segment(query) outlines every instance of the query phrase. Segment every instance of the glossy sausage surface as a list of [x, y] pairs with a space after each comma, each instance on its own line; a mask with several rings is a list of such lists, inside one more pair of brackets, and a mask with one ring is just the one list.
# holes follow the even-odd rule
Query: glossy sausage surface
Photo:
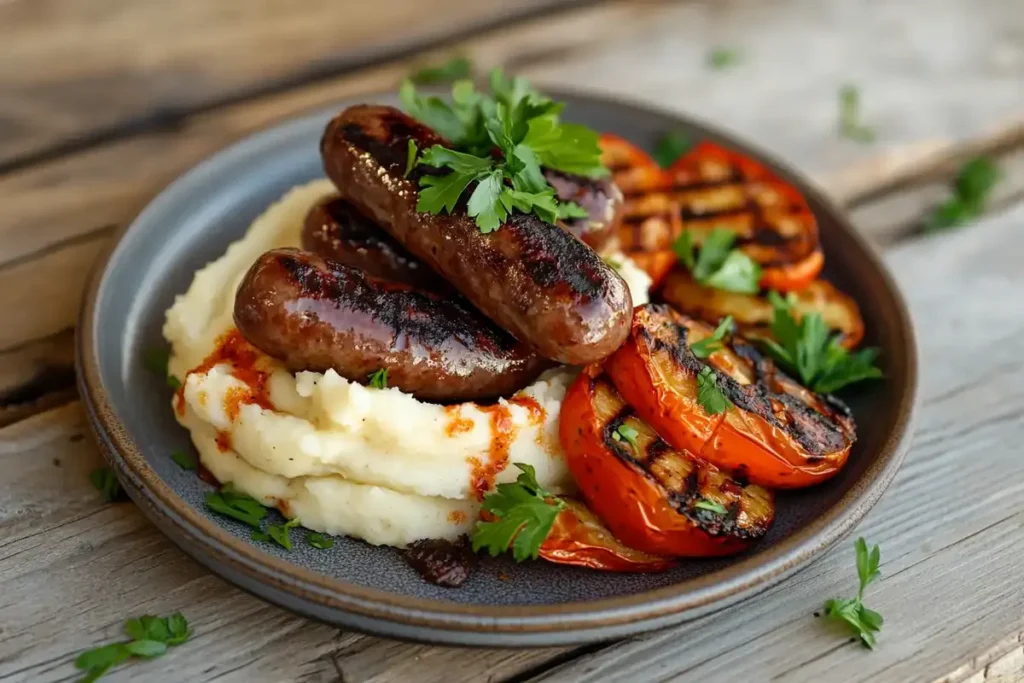
[[324, 371], [332, 368], [346, 379], [365, 383], [369, 375], [382, 368], [388, 369], [388, 385], [425, 400], [448, 402], [485, 399], [509, 395], [531, 383], [548, 364], [464, 303], [367, 275], [360, 270], [328, 261], [319, 255], [296, 249], [276, 249], [263, 254], [246, 274], [235, 296], [234, 321], [242, 335], [258, 349], [282, 361], [290, 371]]
[[446, 142], [433, 131], [392, 107], [361, 105], [348, 108], [328, 124], [320, 145], [326, 173], [338, 188], [340, 194], [392, 235], [407, 249], [444, 278], [493, 321], [545, 357], [568, 364], [583, 364], [604, 358], [620, 346], [628, 334], [633, 302], [625, 282], [596, 252], [567, 232], [532, 215], [514, 213], [499, 229], [484, 235], [460, 206], [453, 215], [417, 213], [418, 179], [425, 173], [448, 173], [419, 166], [406, 179], [404, 175], [410, 138], [422, 149]]

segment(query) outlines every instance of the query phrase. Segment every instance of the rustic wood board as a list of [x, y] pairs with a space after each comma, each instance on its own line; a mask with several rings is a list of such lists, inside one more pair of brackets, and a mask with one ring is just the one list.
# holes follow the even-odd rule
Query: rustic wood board
[[[803, 0], [768, 0], [760, 3], [717, 3], [613, 2], [518, 24], [446, 47], [475, 57], [481, 65], [508, 64], [543, 82], [603, 90], [620, 97], [632, 97], [720, 122], [754, 139], [808, 173], [839, 201], [859, 197], [962, 152], [962, 147], [990, 147], [1024, 141], [1020, 120], [1024, 111], [1024, 51], [1012, 37], [1024, 29], [1024, 13], [1010, 11], [1010, 0], [953, 1], [903, 0], [897, 10], [879, 4], [870, 12], [853, 11], [846, 3]], [[0, 310], [15, 312], [0, 331], [0, 394], [17, 390], [27, 374], [19, 359], [41, 354], [33, 348], [72, 326], [78, 295], [93, 261], [117, 227], [125, 224], [170, 180], [213, 151], [274, 121], [361, 91], [392, 87], [411, 64], [396, 62], [373, 70], [184, 118], [175, 129], [130, 137], [0, 177], [0, 291], [5, 292]], [[862, 85], [866, 121], [878, 127], [877, 143], [862, 146], [836, 136], [837, 88], [849, 80]], [[706, 52], [715, 45], [737, 47], [746, 59], [727, 72], [707, 69]], [[8, 306], [56, 289], [51, 307]]]
[[[1024, 470], [1019, 465], [1019, 444], [1024, 438], [1024, 365], [1016, 341], [1024, 331], [1019, 302], [1024, 296], [1024, 270], [1019, 265], [1024, 204], [979, 225], [896, 247], [886, 257], [908, 296], [918, 333], [922, 357], [921, 398], [914, 446], [894, 484], [857, 532], [882, 545], [882, 580], [869, 590], [867, 602], [887, 617], [879, 650], [870, 654], [811, 616], [826, 597], [849, 594], [856, 586], [851, 547], [844, 544], [781, 586], [719, 614], [682, 627], [606, 647], [540, 675], [539, 681], [662, 680], [681, 675], [703, 681], [928, 680], [942, 676], [955, 683], [988, 666], [1012, 667], [1024, 623], [1024, 593], [1019, 592], [1019, 568], [1024, 562]], [[162, 659], [125, 668], [110, 680], [268, 681], [433, 682], [520, 680], [535, 668], [568, 657], [565, 650], [447, 650], [340, 633], [263, 604], [215, 579], [166, 541], [130, 504], [102, 505], [85, 476], [100, 460], [84, 429], [82, 411], [76, 402], [0, 430], [0, 466], [8, 475], [0, 500], [0, 679], [43, 681], [67, 680], [75, 652], [117, 636], [120, 622], [136, 613], [184, 610], [196, 627], [197, 639]]]
[[263, 0], [258, 3], [241, 3], [230, 0], [10, 0], [0, 3], [0, 65], [0, 124], [0, 166], [78, 138], [125, 134], [126, 128], [166, 125], [191, 110], [337, 74], [382, 59], [439, 44], [569, 3], [565, 0], [510, 0], [477, 3], [460, 0], [378, 0], [371, 2], [324, 0]]

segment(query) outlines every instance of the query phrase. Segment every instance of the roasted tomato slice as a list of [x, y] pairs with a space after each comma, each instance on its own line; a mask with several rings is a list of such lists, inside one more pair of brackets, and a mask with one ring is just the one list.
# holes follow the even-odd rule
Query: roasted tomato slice
[[[588, 503], [617, 537], [632, 547], [654, 554], [683, 557], [721, 556], [740, 552], [766, 533], [774, 517], [773, 496], [767, 489], [739, 482], [711, 464], [683, 450], [674, 450], [632, 411], [597, 365], [586, 368], [567, 392], [560, 415], [560, 437], [567, 463]], [[621, 438], [622, 431], [630, 435], [629, 439]]]
[[672, 186], [665, 192], [665, 202], [679, 204], [683, 228], [690, 231], [698, 246], [716, 228], [727, 228], [737, 233], [737, 246], [763, 268], [762, 287], [787, 291], [799, 289], [818, 276], [824, 261], [819, 246], [816, 220], [803, 196], [792, 186], [766, 167], [750, 158], [710, 142], [702, 142], [675, 162], [668, 170]]
[[584, 503], [570, 499], [563, 499], [567, 506], [558, 516], [552, 528], [540, 549], [539, 554], [543, 559], [556, 563], [585, 567], [598, 570], [621, 572], [658, 572], [671, 568], [674, 564], [673, 560], [639, 551], [627, 546], [618, 539]]
[[606, 371], [622, 396], [675, 448], [684, 449], [758, 484], [778, 488], [797, 488], [816, 484], [836, 474], [845, 464], [856, 435], [851, 415], [838, 400], [818, 395], [804, 388], [776, 368], [773, 362], [739, 337], [706, 360], [714, 372], [719, 387], [732, 404], [724, 413], [709, 415], [698, 400], [697, 377], [705, 363], [692, 354], [689, 345], [710, 335], [714, 331], [707, 324], [677, 313], [666, 306], [648, 305], [635, 308], [630, 338], [605, 364]]
[[[732, 315], [740, 333], [749, 338], [773, 338], [770, 328], [774, 315], [774, 308], [764, 295], [752, 295], [725, 291], [704, 286], [696, 282], [688, 271], [681, 267], [673, 270], [664, 280], [660, 294], [663, 300], [682, 313], [715, 324], [728, 315]], [[809, 313], [819, 313], [829, 329], [841, 335], [840, 341], [845, 348], [852, 349], [863, 339], [864, 325], [858, 306], [852, 298], [836, 289], [831, 283], [821, 279], [812, 281], [807, 287], [791, 294], [794, 300], [792, 311], [797, 320]]]

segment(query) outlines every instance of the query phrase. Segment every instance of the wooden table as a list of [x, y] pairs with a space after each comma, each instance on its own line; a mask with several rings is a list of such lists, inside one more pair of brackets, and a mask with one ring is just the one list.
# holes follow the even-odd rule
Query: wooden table
[[[118, 636], [123, 619], [143, 613], [185, 612], [197, 635], [163, 658], [122, 667], [108, 676], [114, 681], [572, 681], [989, 681], [1024, 680], [1024, 356], [1024, 15], [1017, 0], [621, 2], [405, 0], [234, 3], [226, 0], [8, 0], [0, 3], [0, 398], [0, 680], [73, 681], [75, 653]], [[856, 585], [851, 547], [846, 543], [780, 586], [715, 616], [641, 638], [574, 649], [455, 650], [407, 644], [339, 631], [267, 605], [209, 574], [152, 528], [130, 503], [104, 504], [86, 479], [101, 459], [87, 435], [71, 372], [72, 330], [84, 278], [109, 237], [176, 175], [220, 147], [278, 120], [357, 92], [391, 87], [412, 65], [466, 53], [484, 69], [500, 63], [535, 80], [604, 91], [705, 117], [753, 139], [802, 169], [851, 210], [857, 225], [882, 248], [908, 299], [918, 331], [922, 368], [917, 430], [906, 465], [858, 531], [882, 547], [882, 580], [869, 590], [869, 603], [887, 618], [877, 651], [868, 652], [811, 615], [827, 597], [850, 594]], [[925, 237], [919, 223], [964, 160], [980, 151], [998, 157], [1006, 175], [986, 215], [972, 226]], [[860, 86], [864, 121], [877, 128], [877, 141], [862, 145], [837, 136], [837, 89], [847, 82]], [[744, 61], [729, 70], [709, 70], [705, 56], [715, 45], [739, 49]]]

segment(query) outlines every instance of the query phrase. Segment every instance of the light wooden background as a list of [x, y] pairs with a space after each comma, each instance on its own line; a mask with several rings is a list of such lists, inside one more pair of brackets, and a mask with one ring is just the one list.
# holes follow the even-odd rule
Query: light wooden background
[[[376, 1], [84, 0], [0, 0], [0, 375], [0, 680], [73, 681], [75, 653], [117, 636], [124, 618], [182, 610], [195, 627], [196, 638], [160, 659], [124, 667], [109, 675], [112, 681], [502, 682], [545, 681], [929, 681], [1002, 683], [1024, 679], [1024, 418], [1024, 67], [1024, 8], [1018, 0], [744, 0], [710, 2]], [[912, 450], [894, 485], [857, 531], [882, 546], [882, 581], [869, 590], [868, 604], [886, 616], [878, 651], [867, 652], [810, 615], [827, 599], [855, 589], [852, 549], [844, 545], [781, 586], [716, 616], [628, 641], [575, 649], [457, 650], [411, 645], [338, 631], [269, 606], [210, 575], [164, 539], [130, 504], [102, 505], [86, 476], [100, 461], [74, 393], [71, 366], [72, 329], [85, 276], [110, 237], [176, 175], [223, 146], [274, 121], [358, 92], [391, 87], [411, 66], [466, 53], [485, 69], [498, 63], [538, 81], [598, 90], [698, 115], [758, 141], [808, 174], [851, 211], [857, 224], [882, 249], [909, 301], [918, 331], [922, 365], [918, 427]], [[979, 151], [995, 155], [1007, 174], [987, 214], [975, 226], [923, 237], [919, 221], [963, 161]], [[864, 121], [877, 128], [878, 141], [865, 146], [837, 137], [837, 89], [848, 82], [860, 86]], [[739, 49], [743, 63], [724, 72], [706, 68], [706, 54], [715, 45]]]

